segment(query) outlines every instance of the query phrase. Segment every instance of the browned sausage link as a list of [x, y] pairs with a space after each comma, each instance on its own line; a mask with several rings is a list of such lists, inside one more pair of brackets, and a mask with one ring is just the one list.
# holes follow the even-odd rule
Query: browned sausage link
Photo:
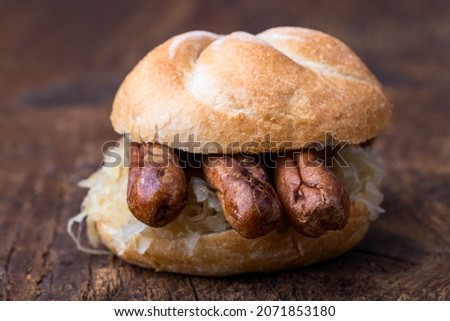
[[286, 212], [291, 226], [301, 234], [311, 237], [318, 237], [328, 230], [336, 230], [343, 229], [348, 222], [350, 207], [350, 202], [348, 194], [343, 186], [333, 172], [318, 162], [316, 152], [310, 151], [294, 153], [295, 157], [281, 157], [277, 160], [277, 164], [275, 172], [275, 184], [278, 194]]
[[148, 144], [142, 144], [138, 148], [132, 148], [130, 159], [130, 168], [128, 182], [127, 201], [129, 209], [137, 219], [146, 224], [153, 227], [161, 227], [169, 223], [176, 218], [180, 211], [186, 200], [186, 181], [183, 171], [179, 166], [178, 159], [169, 148], [156, 143], [150, 143]]
[[217, 191], [217, 195], [223, 210], [226, 218], [234, 229], [246, 238], [257, 238], [267, 233], [276, 227], [282, 217], [282, 207], [275, 190], [270, 183], [263, 166], [257, 164], [251, 159], [241, 155], [232, 157], [227, 155], [218, 157], [206, 156], [203, 168], [204, 175], [211, 187]]

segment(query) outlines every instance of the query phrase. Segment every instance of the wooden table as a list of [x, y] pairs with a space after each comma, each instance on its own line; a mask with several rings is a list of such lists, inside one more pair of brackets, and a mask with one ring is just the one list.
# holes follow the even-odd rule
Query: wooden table
[[[143, 1], [129, 3], [125, 1], [42, 1], [36, 2], [0, 1], [0, 126], [2, 133], [0, 168], [0, 298], [8, 300], [76, 300], [83, 299], [202, 300], [207, 299], [314, 300], [408, 300], [415, 299], [450, 300], [450, 1], [356, 1], [270, 1], [265, 3], [253, 1]], [[374, 145], [389, 165], [383, 185], [385, 214], [374, 223], [367, 237], [352, 251], [337, 259], [306, 268], [264, 275], [246, 275], [222, 278], [190, 277], [141, 269], [111, 257], [87, 255], [78, 251], [66, 232], [66, 221], [77, 212], [86, 191], [77, 187], [76, 182], [98, 168], [101, 158], [100, 146], [107, 140], [117, 138], [108, 119], [114, 93], [124, 76], [146, 52], [170, 36], [192, 29], [204, 29], [222, 33], [238, 30], [258, 32], [275, 25], [297, 25], [319, 29], [332, 34], [346, 42], [363, 58], [385, 86], [395, 108], [392, 124], [379, 138]]]

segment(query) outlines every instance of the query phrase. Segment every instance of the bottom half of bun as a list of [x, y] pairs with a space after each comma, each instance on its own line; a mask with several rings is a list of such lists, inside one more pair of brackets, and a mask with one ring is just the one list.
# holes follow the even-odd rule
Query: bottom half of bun
[[330, 231], [318, 238], [308, 238], [288, 228], [283, 231], [275, 230], [264, 236], [256, 239], [247, 239], [231, 229], [222, 232], [201, 234], [198, 239], [193, 249], [189, 250], [186, 246], [186, 239], [168, 239], [154, 234], [147, 242], [151, 242], [151, 246], [143, 252], [139, 250], [142, 235], [136, 235], [133, 242], [129, 242], [124, 246], [119, 246], [114, 234], [116, 222], [120, 220], [116, 216], [121, 214], [105, 215], [96, 222], [97, 233], [106, 247], [127, 262], [159, 271], [164, 271], [195, 275], [220, 276], [252, 272], [267, 272], [303, 266], [336, 257], [351, 249], [364, 237], [370, 224], [369, 215], [366, 205], [356, 201], [352, 201], [350, 218], [346, 227], [340, 231]]

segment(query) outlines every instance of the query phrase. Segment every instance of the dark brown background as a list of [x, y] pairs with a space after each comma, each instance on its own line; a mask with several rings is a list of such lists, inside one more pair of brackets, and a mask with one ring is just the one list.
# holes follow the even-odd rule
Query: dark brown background
[[[146, 300], [179, 299], [266, 299], [304, 300], [313, 299], [404, 300], [417, 299], [450, 300], [450, 123], [450, 1], [358, 1], [138, 1], [0, 1], [0, 124], [2, 137], [0, 163], [0, 298], [9, 300], [90, 299], [141, 299]], [[78, 251], [66, 232], [67, 220], [78, 212], [85, 190], [76, 187], [76, 182], [98, 168], [101, 158], [100, 146], [107, 140], [116, 138], [108, 118], [114, 93], [123, 77], [148, 50], [173, 35], [193, 29], [204, 29], [222, 33], [238, 30], [257, 32], [276, 25], [293, 25], [311, 27], [333, 34], [351, 46], [363, 59], [386, 87], [395, 107], [392, 124], [379, 138], [375, 145], [389, 166], [383, 185], [386, 213], [374, 224], [365, 240], [354, 250], [340, 258], [307, 268], [264, 275], [247, 275], [223, 278], [192, 277], [155, 272], [131, 266], [115, 258], [88, 255]]]

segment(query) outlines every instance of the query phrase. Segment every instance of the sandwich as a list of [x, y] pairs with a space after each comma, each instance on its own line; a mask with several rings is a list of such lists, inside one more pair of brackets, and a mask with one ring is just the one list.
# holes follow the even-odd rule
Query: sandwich
[[[276, 27], [255, 35], [243, 32], [221, 35], [204, 31], [192, 31], [171, 38], [148, 53], [126, 77], [115, 96], [111, 117], [113, 128], [124, 137], [103, 151], [105, 156], [102, 167], [79, 185], [89, 189], [80, 213], [69, 221], [68, 230], [81, 250], [91, 253], [112, 253], [130, 263], [155, 270], [197, 275], [219, 276], [256, 272], [267, 272], [304, 266], [336, 257], [350, 250], [364, 237], [371, 223], [382, 213], [380, 185], [384, 167], [379, 157], [371, 148], [371, 141], [387, 126], [392, 108], [379, 82], [353, 51], [338, 39], [319, 31], [296, 27]], [[80, 232], [85, 219], [91, 248], [82, 245]], [[108, 251], [96, 248], [102, 243]], [[77, 222], [78, 234], [73, 229]]]

